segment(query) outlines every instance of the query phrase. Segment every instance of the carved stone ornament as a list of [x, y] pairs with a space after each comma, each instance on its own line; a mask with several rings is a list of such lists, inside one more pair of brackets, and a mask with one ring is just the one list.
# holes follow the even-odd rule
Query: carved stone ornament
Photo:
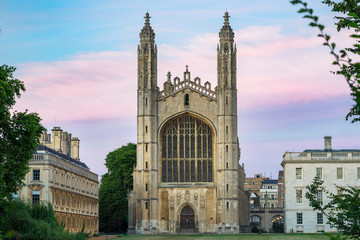
[[184, 200], [187, 201], [191, 200], [190, 199], [190, 196], [189, 191], [186, 191], [184, 196]]

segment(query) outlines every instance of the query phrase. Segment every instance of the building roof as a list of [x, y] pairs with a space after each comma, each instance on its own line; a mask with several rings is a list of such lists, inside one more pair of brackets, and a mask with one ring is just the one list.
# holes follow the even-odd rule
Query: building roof
[[278, 180], [265, 180], [261, 183], [264, 184], [278, 184]]
[[332, 149], [328, 150], [320, 149], [307, 149], [303, 151], [306, 152], [360, 152], [360, 149]]
[[53, 149], [50, 148], [40, 144], [39, 146], [38, 144], [37, 150], [44, 150], [49, 152], [65, 160], [70, 162], [87, 169], [90, 170], [88, 166], [84, 163], [74, 159], [69, 156], [58, 152]]

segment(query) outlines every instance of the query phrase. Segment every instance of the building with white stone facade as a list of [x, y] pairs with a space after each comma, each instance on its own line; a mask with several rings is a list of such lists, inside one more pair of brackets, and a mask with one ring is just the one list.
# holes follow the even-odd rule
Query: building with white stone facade
[[[316, 174], [324, 181], [323, 186], [329, 191], [336, 194], [339, 192], [337, 186], [345, 187], [348, 185], [360, 188], [360, 149], [346, 149], [336, 150], [331, 148], [331, 137], [327, 136], [324, 139], [324, 149], [308, 150], [301, 152], [285, 152], [281, 165], [284, 167], [285, 203], [285, 231], [288, 233], [294, 232], [313, 233], [322, 231], [331, 232], [338, 231], [326, 224], [327, 220], [321, 212], [314, 211], [309, 205], [309, 201], [305, 198], [306, 186], [311, 184]], [[322, 192], [319, 192], [318, 197], [326, 203], [328, 200]]]
[[98, 233], [98, 224], [99, 220], [98, 215], [98, 175], [90, 171], [86, 164], [80, 161], [79, 154], [79, 139], [75, 137], [71, 137], [71, 134], [63, 131], [60, 127], [54, 127], [51, 134], [43, 133], [40, 139], [40, 144], [29, 163], [30, 172], [26, 174], [24, 183], [27, 185], [19, 190], [19, 198], [28, 199], [34, 203], [39, 202], [51, 202], [54, 212], [58, 222], [65, 224], [65, 228], [71, 232], [80, 232], [84, 226], [84, 232], [93, 234]]
[[129, 197], [129, 233], [144, 234], [189, 232], [212, 233], [236, 233], [249, 231], [249, 197], [245, 192], [243, 185], [245, 180], [244, 168], [239, 163], [240, 151], [237, 133], [237, 104], [236, 47], [234, 41], [234, 33], [229, 23], [229, 16], [226, 12], [224, 17], [225, 21], [219, 35], [219, 41], [217, 52], [217, 87], [213, 90], [209, 81], [204, 82], [198, 77], [193, 78], [187, 66], [182, 78], [177, 77], [173, 78], [169, 72], [160, 92], [157, 82], [157, 48], [155, 42], [155, 34], [150, 24], [150, 17], [148, 12], [145, 17], [145, 24], [140, 34], [140, 43], [138, 47], [138, 66], [137, 163], [133, 173], [134, 181], [134, 188]]

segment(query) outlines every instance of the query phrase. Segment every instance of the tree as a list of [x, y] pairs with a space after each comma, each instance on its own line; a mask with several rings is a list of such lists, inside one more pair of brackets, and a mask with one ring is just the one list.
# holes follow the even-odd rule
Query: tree
[[[348, 185], [347, 187], [343, 187], [337, 186], [339, 194], [335, 194], [328, 191], [322, 185], [324, 181], [319, 179], [318, 177], [315, 177], [311, 185], [309, 185], [306, 187], [308, 191], [305, 196], [309, 201], [309, 205], [315, 210], [320, 211], [327, 217], [329, 226], [336, 228], [341, 231], [347, 236], [353, 239], [360, 239], [360, 190]], [[326, 198], [330, 200], [326, 204], [317, 198], [317, 193], [320, 191], [326, 194]]]
[[352, 98], [355, 102], [346, 117], [346, 121], [352, 118], [352, 123], [360, 121], [360, 62], [353, 62], [351, 57], [353, 56], [360, 55], [360, 37], [359, 33], [360, 15], [360, 5], [359, 7], [360, 0], [344, 0], [336, 2], [329, 0], [324, 0], [321, 2], [332, 8], [332, 11], [341, 14], [334, 18], [338, 21], [335, 23], [338, 31], [345, 29], [349, 29], [353, 31], [353, 34], [349, 36], [354, 39], [355, 43], [350, 47], [337, 51], [335, 50], [336, 44], [330, 41], [331, 37], [324, 32], [325, 26], [318, 23], [319, 17], [315, 15], [313, 9], [309, 8], [307, 2], [300, 0], [293, 0], [289, 1], [294, 5], [300, 4], [302, 6], [298, 13], [305, 14], [302, 18], [307, 18], [311, 21], [309, 25], [312, 27], [318, 28], [319, 32], [318, 37], [322, 38], [324, 41], [323, 45], [328, 46], [330, 53], [334, 58], [333, 65], [338, 66], [338, 70], [332, 73], [342, 75], [346, 80], [350, 88]]
[[16, 69], [10, 66], [2, 65], [0, 68], [0, 226], [1, 224], [3, 213], [6, 205], [12, 198], [12, 194], [17, 192], [19, 187], [23, 185], [23, 180], [29, 169], [28, 164], [39, 142], [39, 138], [41, 134], [45, 129], [40, 123], [41, 120], [37, 113], [28, 113], [28, 111], [22, 112], [13, 111], [12, 108], [16, 102], [16, 98], [20, 98], [21, 92], [26, 90], [23, 82], [13, 77], [13, 74]]
[[102, 176], [99, 192], [99, 225], [100, 231], [107, 232], [126, 232], [127, 228], [128, 204], [127, 197], [128, 193], [133, 187], [133, 178], [132, 176], [133, 168], [136, 163], [136, 144], [128, 143], [128, 144], [109, 153], [106, 157], [105, 164], [108, 169], [108, 172]]

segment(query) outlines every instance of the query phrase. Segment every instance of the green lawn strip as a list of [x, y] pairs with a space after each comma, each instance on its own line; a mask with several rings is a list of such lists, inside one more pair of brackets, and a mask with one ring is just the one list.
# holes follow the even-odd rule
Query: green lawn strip
[[218, 239], [229, 240], [236, 240], [240, 239], [245, 240], [263, 240], [267, 239], [272, 240], [307, 240], [311, 237], [311, 240], [327, 240], [330, 238], [322, 234], [245, 234], [223, 235], [219, 235], [215, 234], [211, 235], [199, 235], [193, 234], [195, 235], [131, 235], [123, 236], [116, 239], [121, 240], [166, 240], [170, 239], [181, 240], [214, 240]]

